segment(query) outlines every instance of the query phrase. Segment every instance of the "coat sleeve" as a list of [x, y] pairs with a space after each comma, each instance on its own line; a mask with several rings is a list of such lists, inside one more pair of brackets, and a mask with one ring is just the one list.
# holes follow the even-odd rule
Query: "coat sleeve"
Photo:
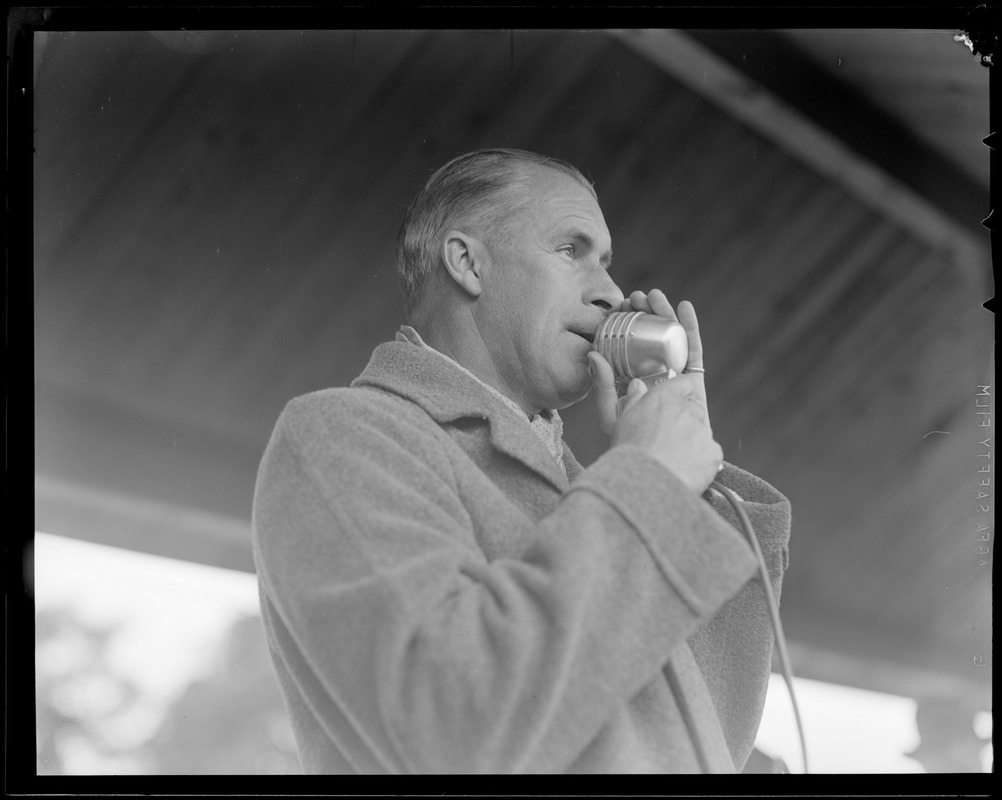
[[611, 715], [657, 673], [676, 648], [743, 586], [755, 569], [753, 554], [738, 532], [667, 470], [637, 447], [613, 447], [578, 478], [550, 515], [533, 524], [534, 542], [518, 559], [487, 560], [476, 544], [471, 519], [457, 490], [443, 441], [431, 425], [415, 425], [400, 408], [359, 392], [300, 398], [283, 411], [259, 470], [254, 509], [254, 554], [281, 656], [322, 730], [361, 772], [545, 772], [566, 770]]
[[[689, 640], [692, 652], [703, 673], [737, 769], [741, 770], [751, 753], [758, 730], [768, 686], [774, 642], [774, 632], [765, 597], [760, 569], [756, 563], [755, 575]], [[791, 525], [790, 502], [765, 481], [728, 463], [716, 480], [739, 494], [764, 558], [775, 598], [779, 603], [783, 576], [789, 560], [788, 549]], [[719, 493], [709, 491], [707, 498], [718, 512], [736, 528], [741, 530], [741, 523], [728, 502]]]

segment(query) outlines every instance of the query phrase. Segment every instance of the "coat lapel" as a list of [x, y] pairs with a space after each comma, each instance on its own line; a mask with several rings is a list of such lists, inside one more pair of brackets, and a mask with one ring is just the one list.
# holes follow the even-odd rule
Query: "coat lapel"
[[584, 468], [578, 461], [566, 443], [563, 444], [563, 461], [568, 483], [573, 483], [576, 478], [583, 472]]
[[[515, 413], [472, 378], [437, 355], [411, 343], [395, 341], [383, 343], [375, 349], [368, 365], [361, 375], [352, 382], [351, 386], [372, 386], [398, 394], [415, 402], [440, 424], [452, 423], [464, 418], [477, 418], [488, 422], [490, 443], [494, 448], [525, 465], [562, 492], [568, 484], [551, 454], [525, 421], [520, 420]], [[564, 462], [568, 469], [568, 479], [582, 470], [565, 444]]]

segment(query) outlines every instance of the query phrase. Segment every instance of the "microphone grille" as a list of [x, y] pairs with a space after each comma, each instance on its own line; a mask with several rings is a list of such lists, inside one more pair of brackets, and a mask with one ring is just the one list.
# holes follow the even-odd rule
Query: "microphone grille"
[[643, 315], [643, 312], [614, 312], [607, 315], [601, 324], [595, 336], [594, 347], [611, 365], [618, 381], [628, 381], [634, 377], [628, 358], [628, 340], [630, 329], [634, 320]]
[[612, 312], [605, 317], [596, 332], [593, 346], [612, 366], [617, 382], [621, 383], [636, 378], [645, 379], [665, 375], [670, 378], [684, 369], [688, 359], [688, 338], [684, 327], [676, 321], [655, 315], [635, 311], [631, 312]]

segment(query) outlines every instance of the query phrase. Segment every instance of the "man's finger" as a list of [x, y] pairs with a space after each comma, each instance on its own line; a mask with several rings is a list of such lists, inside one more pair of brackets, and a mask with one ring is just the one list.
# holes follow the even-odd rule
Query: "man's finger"
[[689, 355], [687, 366], [700, 368], [704, 368], [703, 357], [703, 352], [700, 335], [698, 321], [694, 307], [690, 301], [681, 301], [678, 308], [678, 320], [684, 327], [688, 336], [689, 344]]
[[651, 313], [668, 318], [674, 321], [678, 321], [678, 318], [666, 296], [661, 290], [656, 289], [647, 294], [647, 298]]
[[632, 310], [650, 313], [650, 306], [646, 294], [639, 290], [635, 290], [629, 295], [629, 299]]
[[646, 393], [648, 389], [647, 385], [640, 379], [632, 379], [628, 385], [626, 394], [623, 400], [620, 415], [637, 403]]

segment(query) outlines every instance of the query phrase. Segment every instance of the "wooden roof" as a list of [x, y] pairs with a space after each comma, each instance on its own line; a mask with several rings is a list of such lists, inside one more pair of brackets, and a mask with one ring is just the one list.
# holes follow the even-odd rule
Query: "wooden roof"
[[[980, 305], [992, 292], [987, 262], [971, 263], [904, 227], [677, 79], [616, 37], [601, 32], [245, 31], [191, 35], [52, 31], [36, 46], [34, 243], [37, 523], [87, 538], [87, 496], [153, 502], [246, 525], [257, 463], [281, 407], [296, 394], [347, 382], [363, 368], [374, 345], [393, 336], [401, 315], [393, 263], [394, 237], [406, 204], [431, 171], [454, 155], [489, 144], [522, 147], [568, 159], [593, 178], [616, 247], [615, 275], [624, 289], [662, 287], [671, 298], [695, 302], [704, 332], [713, 425], [729, 459], [765, 477], [792, 499], [795, 528], [783, 605], [788, 634], [800, 653], [830, 653], [805, 669], [815, 676], [872, 686], [860, 664], [886, 663], [941, 679], [985, 685], [971, 661], [990, 621], [989, 572], [977, 564], [979, 465], [985, 449], [978, 387], [993, 384], [992, 323]], [[923, 112], [957, 85], [919, 78], [906, 97], [882, 41], [880, 70], [865, 62], [866, 44], [849, 36], [844, 69], [852, 81], [880, 73], [872, 98], [890, 94], [909, 108], [890, 110], [967, 175], [964, 191], [988, 215], [985, 157], [971, 120], [987, 120], [987, 93], [964, 95], [972, 113], [962, 130], [943, 133], [943, 115]], [[923, 32], [914, 45], [978, 86], [982, 68], [951, 35]], [[605, 448], [587, 402], [564, 414], [569, 440], [586, 463]], [[814, 34], [797, 34], [822, 62], [831, 57]], [[149, 549], [160, 548], [137, 530], [118, 543]]]
[[804, 56], [856, 88], [976, 182], [987, 188], [989, 177], [989, 148], [985, 147], [977, 133], [989, 131], [989, 110], [987, 100], [989, 69], [975, 69], [974, 60], [963, 43], [964, 33], [954, 30], [919, 29], [907, 30], [889, 29], [800, 29], [784, 31], [783, 35], [796, 45]]

